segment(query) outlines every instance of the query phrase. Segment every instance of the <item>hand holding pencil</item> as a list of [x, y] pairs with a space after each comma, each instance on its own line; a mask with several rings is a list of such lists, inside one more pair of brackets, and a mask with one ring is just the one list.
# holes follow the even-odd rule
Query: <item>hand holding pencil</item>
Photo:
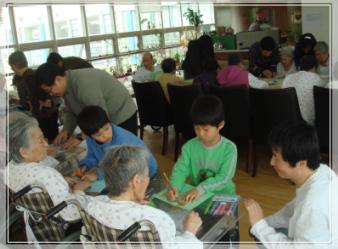
[[164, 182], [168, 189], [168, 191], [166, 195], [168, 200], [171, 201], [176, 201], [179, 196], [179, 194], [178, 190], [174, 187], [172, 185], [170, 182], [169, 178], [168, 177], [165, 172], [163, 174], [163, 178]]

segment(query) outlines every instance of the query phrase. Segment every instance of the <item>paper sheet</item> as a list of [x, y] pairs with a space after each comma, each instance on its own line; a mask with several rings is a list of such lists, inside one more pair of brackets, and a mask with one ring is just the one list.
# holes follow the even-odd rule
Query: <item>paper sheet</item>
[[[181, 208], [189, 211], [193, 209], [212, 197], [213, 197], [213, 194], [208, 192], [206, 192], [196, 200], [188, 203], [183, 206], [182, 206], [176, 201], [169, 201], [166, 196], [167, 189], [165, 189], [158, 193], [153, 195], [153, 198], [156, 198], [164, 202], [176, 207], [180, 207]], [[190, 185], [186, 184], [185, 184], [181, 192], [180, 191], [180, 196], [178, 199], [194, 187]]]

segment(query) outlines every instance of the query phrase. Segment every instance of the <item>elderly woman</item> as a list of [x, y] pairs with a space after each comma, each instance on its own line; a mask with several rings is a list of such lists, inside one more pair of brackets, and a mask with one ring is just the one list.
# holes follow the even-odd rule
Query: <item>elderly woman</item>
[[314, 48], [315, 56], [318, 63], [316, 70], [316, 71], [319, 75], [320, 76], [323, 83], [328, 83], [329, 79], [329, 49], [328, 45], [324, 42], [321, 41], [317, 43]]
[[[8, 185], [11, 190], [15, 192], [31, 184], [40, 184], [46, 189], [55, 205], [67, 199], [77, 198], [82, 203], [88, 198], [84, 196], [83, 190], [89, 187], [90, 183], [88, 182], [82, 182], [75, 184], [72, 189], [73, 193], [71, 191], [67, 182], [61, 174], [53, 168], [58, 162], [53, 158], [47, 156], [48, 145], [36, 120], [30, 117], [21, 116], [11, 123], [9, 129], [9, 145], [10, 161], [7, 168], [8, 178]], [[69, 221], [78, 220], [80, 216], [76, 207], [72, 206], [67, 206], [60, 214], [63, 219]], [[31, 191], [40, 191], [34, 189]]]
[[[183, 222], [183, 226], [186, 231], [181, 235], [176, 237], [176, 229], [175, 224], [171, 218], [161, 210], [148, 206], [142, 204], [145, 198], [145, 192], [149, 183], [149, 178], [147, 162], [148, 154], [142, 147], [128, 145], [114, 146], [108, 150], [104, 158], [101, 162], [101, 166], [104, 172], [105, 181], [109, 192], [108, 196], [99, 196], [89, 203], [86, 211], [104, 225], [112, 228], [124, 230], [137, 221], [144, 220], [149, 220], [153, 222], [159, 234], [161, 242], [167, 242], [162, 245], [164, 249], [171, 248], [182, 248], [178, 242], [188, 242], [195, 243], [192, 248], [203, 248], [203, 244], [197, 239], [195, 235], [202, 223], [201, 219], [197, 213], [193, 212], [189, 213]], [[148, 227], [142, 227], [141, 230], [148, 230]], [[190, 246], [186, 245], [187, 249]]]
[[293, 52], [292, 48], [287, 47], [283, 47], [285, 48], [280, 49], [279, 53], [280, 55], [280, 61], [277, 65], [277, 73], [276, 77], [284, 77], [297, 71], [296, 68], [293, 58]]

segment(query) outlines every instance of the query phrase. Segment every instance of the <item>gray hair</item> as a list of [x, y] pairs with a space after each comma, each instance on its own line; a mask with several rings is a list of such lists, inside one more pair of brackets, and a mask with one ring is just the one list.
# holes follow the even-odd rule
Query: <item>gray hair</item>
[[292, 48], [286, 47], [284, 47], [280, 49], [279, 52], [280, 56], [287, 56], [291, 58], [293, 58], [293, 52]]
[[106, 153], [104, 157], [100, 163], [100, 167], [103, 169], [105, 182], [109, 192], [109, 195], [114, 196], [118, 196], [128, 190], [129, 182], [135, 175], [139, 175], [144, 176], [144, 171], [148, 166], [147, 159], [149, 156], [149, 154], [143, 147], [131, 145], [124, 145], [120, 146], [112, 146]]
[[23, 116], [18, 118], [14, 121], [10, 123], [9, 128], [9, 156], [10, 160], [12, 160], [17, 163], [19, 163], [23, 161], [23, 159], [20, 153], [20, 148], [30, 149], [31, 145], [32, 133], [32, 129], [36, 127], [39, 127], [38, 122], [33, 118], [27, 116], [25, 117]]
[[319, 42], [318, 41], [314, 47], [314, 51], [316, 51], [316, 50], [322, 53], [327, 54], [329, 53], [329, 48], [327, 44], [325, 43], [327, 42], [320, 41]]

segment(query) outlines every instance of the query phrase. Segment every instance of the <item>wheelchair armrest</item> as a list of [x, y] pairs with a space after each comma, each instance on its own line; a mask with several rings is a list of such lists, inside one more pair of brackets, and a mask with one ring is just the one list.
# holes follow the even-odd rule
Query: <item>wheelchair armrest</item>
[[141, 228], [141, 224], [138, 222], [136, 222], [133, 224], [120, 234], [117, 239], [118, 242], [122, 242], [125, 241], [136, 232], [137, 232], [137, 230]]

